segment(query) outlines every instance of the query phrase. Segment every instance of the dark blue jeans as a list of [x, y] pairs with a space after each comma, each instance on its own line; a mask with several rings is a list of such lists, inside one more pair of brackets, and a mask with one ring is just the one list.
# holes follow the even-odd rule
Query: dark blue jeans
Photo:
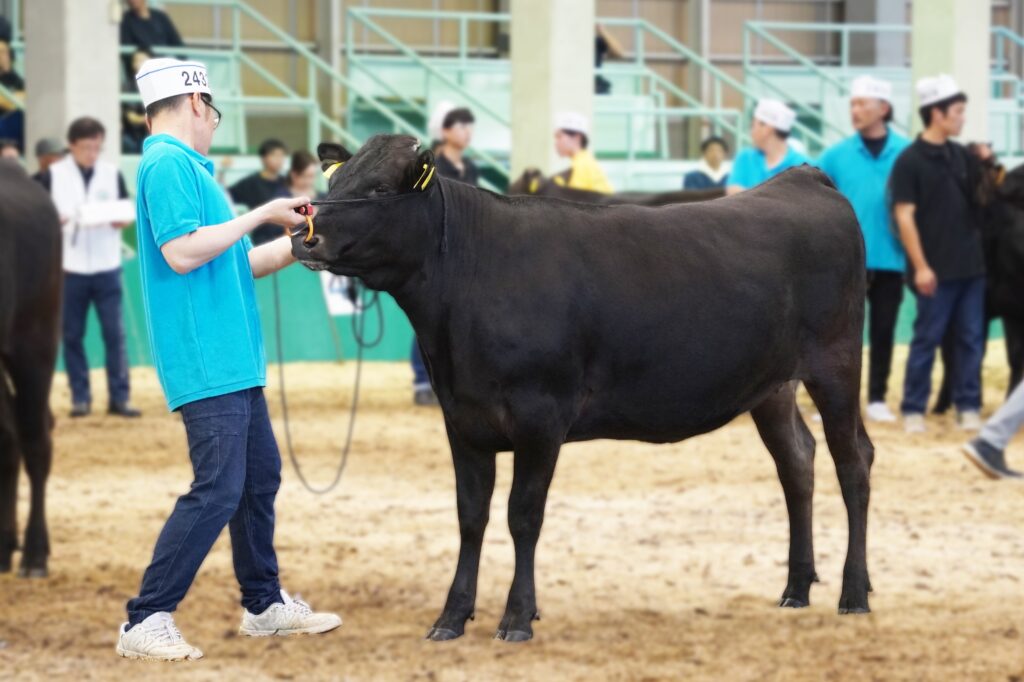
[[84, 346], [87, 316], [90, 306], [95, 304], [104, 343], [109, 403], [124, 403], [129, 402], [129, 370], [122, 314], [122, 293], [121, 268], [110, 271], [87, 275], [65, 272], [62, 326], [64, 360], [72, 395], [72, 401], [76, 403], [92, 403], [88, 367]]
[[429, 389], [431, 386], [429, 378], [422, 356], [417, 339], [414, 337], [412, 346], [411, 359], [411, 365], [414, 373], [413, 384], [414, 390]]
[[189, 492], [179, 498], [157, 541], [152, 561], [144, 574], [138, 597], [128, 601], [129, 624], [133, 626], [156, 612], [173, 612], [190, 587], [199, 568], [225, 525], [229, 525], [235, 573], [241, 587], [243, 607], [256, 615], [281, 600], [277, 558], [273, 545], [275, 519], [274, 502], [280, 483], [281, 459], [272, 430], [262, 388], [255, 388], [187, 403], [180, 410], [187, 433], [194, 479]]
[[917, 296], [917, 315], [907, 363], [901, 411], [905, 414], [921, 414], [925, 412], [931, 388], [931, 377], [936, 351], [941, 345], [948, 328], [951, 332], [954, 343], [954, 360], [952, 370], [952, 402], [959, 411], [981, 409], [980, 374], [984, 350], [984, 299], [985, 281], [983, 277], [940, 282], [934, 297]]

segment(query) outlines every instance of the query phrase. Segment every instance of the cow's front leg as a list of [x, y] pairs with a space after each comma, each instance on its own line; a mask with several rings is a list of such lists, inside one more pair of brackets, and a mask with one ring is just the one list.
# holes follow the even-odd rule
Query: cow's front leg
[[[4, 415], [4, 396], [0, 395], [0, 573], [10, 572], [12, 565], [12, 555], [17, 547], [17, 527], [16, 516], [17, 490], [19, 475], [19, 453], [13, 428], [13, 419]], [[0, 392], [4, 392], [7, 386], [0, 385]], [[6, 379], [0, 375], [0, 383]]]
[[454, 639], [464, 634], [465, 624], [474, 614], [481, 546], [487, 523], [495, 479], [495, 465], [496, 453], [475, 449], [461, 443], [449, 426], [449, 436], [456, 475], [457, 503], [461, 540], [458, 564], [443, 612], [427, 635], [427, 639], [441, 641]]
[[547, 495], [561, 446], [561, 441], [535, 441], [517, 445], [515, 450], [513, 483], [509, 501], [508, 519], [515, 550], [515, 575], [509, 594], [505, 613], [496, 634], [496, 639], [514, 642], [530, 640], [533, 636], [532, 621], [539, 619], [536, 601], [534, 567], [535, 551], [543, 520]]

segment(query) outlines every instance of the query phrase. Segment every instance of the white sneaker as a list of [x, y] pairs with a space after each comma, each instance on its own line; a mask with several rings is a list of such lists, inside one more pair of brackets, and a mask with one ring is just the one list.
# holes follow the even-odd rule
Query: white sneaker
[[251, 637], [274, 636], [287, 636], [297, 634], [321, 634], [335, 629], [342, 625], [342, 617], [331, 613], [315, 613], [307, 603], [298, 598], [292, 599], [285, 590], [280, 590], [284, 603], [275, 603], [260, 615], [255, 615], [246, 610], [238, 634]]
[[897, 421], [896, 417], [889, 408], [885, 402], [872, 402], [867, 407], [866, 414], [869, 421], [884, 423], [893, 423]]
[[924, 414], [912, 413], [903, 414], [904, 431], [909, 434], [922, 434], [927, 432]]
[[176, 626], [170, 613], [160, 612], [153, 614], [131, 629], [127, 630], [128, 623], [122, 624], [116, 650], [119, 656], [126, 658], [171, 661], [196, 660], [203, 657], [202, 651], [188, 644], [184, 639]]
[[958, 413], [958, 420], [959, 428], [963, 431], [975, 432], [981, 430], [983, 424], [978, 411], [971, 410], [967, 410]]

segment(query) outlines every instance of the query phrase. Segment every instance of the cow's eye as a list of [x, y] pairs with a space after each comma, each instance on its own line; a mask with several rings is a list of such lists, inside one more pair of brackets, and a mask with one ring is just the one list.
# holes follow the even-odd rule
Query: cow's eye
[[376, 194], [384, 194], [389, 192], [389, 187], [384, 184], [379, 184], [374, 188], [373, 193]]

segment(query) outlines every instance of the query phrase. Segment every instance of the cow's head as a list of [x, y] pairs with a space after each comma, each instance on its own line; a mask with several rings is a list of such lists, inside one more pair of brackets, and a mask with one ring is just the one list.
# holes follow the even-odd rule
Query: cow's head
[[353, 156], [338, 144], [319, 144], [318, 151], [325, 173], [329, 173], [328, 192], [325, 202], [317, 207], [312, 237], [303, 228], [292, 235], [292, 253], [310, 269], [326, 269], [336, 273], [362, 277], [370, 283], [380, 282], [379, 288], [421, 266], [429, 246], [438, 244], [432, 222], [439, 214], [440, 203], [436, 195], [439, 182], [430, 150], [421, 151], [419, 142], [411, 136], [375, 135]]

